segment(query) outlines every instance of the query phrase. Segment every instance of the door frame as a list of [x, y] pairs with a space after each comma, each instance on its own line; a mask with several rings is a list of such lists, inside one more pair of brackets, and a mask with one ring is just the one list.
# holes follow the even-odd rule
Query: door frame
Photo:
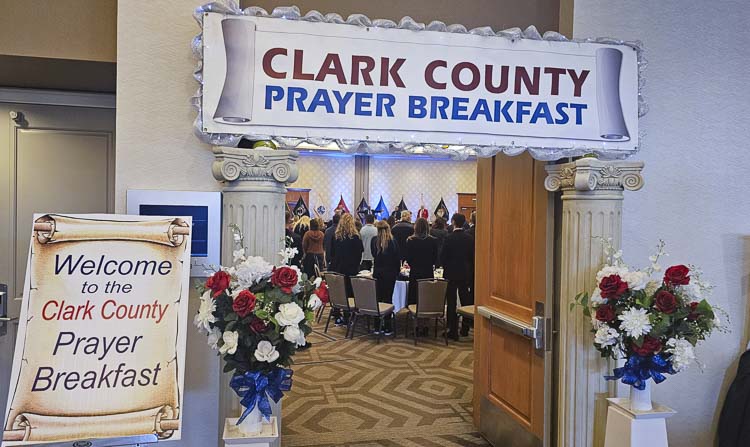
[[[0, 190], [4, 198], [0, 198], [0, 207], [7, 211], [6, 216], [8, 220], [6, 237], [7, 243], [0, 243], [0, 251], [8, 261], [8, 281], [14, 282], [17, 274], [16, 255], [18, 249], [16, 240], [17, 228], [17, 137], [19, 130], [26, 129], [29, 123], [24, 115], [14, 115], [12, 111], [8, 121], [8, 140], [0, 142], [0, 159], [6, 160], [8, 168], [7, 180]], [[20, 108], [27, 106], [78, 107], [91, 109], [116, 110], [116, 98], [114, 94], [107, 94], [13, 88], [0, 88], [0, 105]], [[108, 141], [107, 157], [108, 167], [107, 173], [109, 193], [107, 211], [111, 213], [114, 209], [115, 169], [115, 135], [114, 128], [112, 133], [107, 135]], [[81, 134], [99, 134], [95, 131], [61, 127], [32, 127], [33, 131], [46, 132], [54, 131]], [[19, 300], [21, 291], [17, 284], [14, 290], [9, 290], [9, 308], [13, 306], [12, 302]]]

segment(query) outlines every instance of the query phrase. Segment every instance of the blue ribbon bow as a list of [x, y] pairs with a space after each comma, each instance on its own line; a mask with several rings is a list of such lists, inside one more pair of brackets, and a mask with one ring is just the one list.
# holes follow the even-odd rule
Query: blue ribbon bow
[[256, 404], [266, 420], [269, 420], [272, 413], [268, 396], [277, 404], [283, 396], [283, 391], [291, 390], [293, 370], [278, 367], [269, 373], [255, 372], [247, 372], [243, 374], [233, 376], [230, 382], [230, 386], [241, 399], [241, 404], [246, 408], [237, 422], [238, 425], [243, 422], [246, 417], [255, 408]]
[[663, 374], [675, 374], [676, 372], [673, 368], [671, 362], [665, 359], [659, 354], [645, 357], [634, 354], [628, 359], [623, 367], [615, 368], [612, 376], [604, 376], [608, 380], [620, 380], [625, 384], [630, 385], [640, 390], [644, 390], [648, 379], [652, 378], [657, 385], [667, 379]]

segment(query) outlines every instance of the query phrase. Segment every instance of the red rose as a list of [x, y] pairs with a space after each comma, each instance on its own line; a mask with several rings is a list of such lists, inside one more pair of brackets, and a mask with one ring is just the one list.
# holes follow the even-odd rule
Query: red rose
[[324, 304], [329, 302], [329, 294], [327, 286], [325, 282], [323, 282], [319, 288], [314, 291], [314, 294], [317, 295]]
[[596, 320], [603, 322], [609, 322], [615, 320], [615, 313], [614, 308], [608, 304], [604, 304], [599, 306], [596, 310]]
[[603, 278], [600, 283], [599, 286], [601, 293], [602, 298], [615, 298], [615, 299], [627, 291], [628, 287], [627, 283], [623, 281], [619, 275], [610, 275], [610, 276]]
[[226, 290], [229, 286], [231, 278], [227, 272], [223, 271], [219, 271], [212, 275], [206, 282], [206, 287], [213, 291], [213, 298], [219, 295]]
[[639, 347], [634, 341], [631, 346], [633, 351], [637, 354], [641, 356], [650, 356], [659, 352], [662, 348], [662, 343], [656, 338], [649, 336], [645, 336], [642, 345]]
[[265, 321], [258, 318], [254, 318], [250, 323], [250, 327], [254, 332], [259, 333], [264, 333], [267, 328], [268, 327]]
[[238, 295], [233, 301], [232, 308], [239, 316], [243, 318], [253, 311], [255, 307], [256, 301], [256, 296], [248, 290], [242, 290]]
[[284, 293], [288, 294], [292, 294], [292, 289], [298, 282], [298, 276], [296, 270], [289, 267], [283, 266], [285, 267], [275, 268], [272, 274], [271, 283], [276, 286], [281, 288]]
[[660, 290], [655, 297], [655, 306], [658, 310], [667, 314], [671, 314], [674, 313], [677, 307], [677, 301], [674, 295], [670, 292], [666, 290]]
[[689, 284], [690, 280], [689, 272], [690, 272], [689, 268], [684, 265], [677, 265], [668, 268], [665, 272], [664, 281], [665, 283], [673, 285], [685, 285]]
[[688, 321], [693, 321], [697, 320], [700, 316], [700, 313], [696, 312], [697, 308], [699, 304], [698, 302], [692, 302], [690, 303], [689, 304], [690, 312], [687, 317]]

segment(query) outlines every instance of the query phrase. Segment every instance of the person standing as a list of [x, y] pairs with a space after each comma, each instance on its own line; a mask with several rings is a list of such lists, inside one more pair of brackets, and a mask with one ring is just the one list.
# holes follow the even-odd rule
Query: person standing
[[392, 229], [392, 234], [398, 246], [401, 260], [403, 262], [406, 258], [406, 241], [414, 232], [414, 228], [411, 222], [411, 212], [407, 210], [401, 211], [401, 219]]
[[303, 272], [307, 274], [309, 278], [317, 277], [319, 272], [325, 270], [325, 254], [323, 245], [324, 233], [320, 231], [321, 225], [321, 220], [316, 218], [310, 221], [310, 229], [305, 234], [302, 241], [302, 247], [304, 252], [303, 263]]
[[[449, 330], [448, 337], [454, 340], [458, 340], [457, 293], [462, 305], [469, 305], [473, 304], [469, 289], [472, 282], [472, 277], [474, 258], [474, 245], [473, 238], [463, 229], [466, 219], [464, 215], [457, 213], [452, 216], [453, 232], [446, 237], [441, 256], [444, 270], [444, 278], [448, 280], [447, 295], [447, 317]], [[469, 323], [465, 320], [461, 330], [461, 336], [467, 336], [469, 331]]]
[[360, 237], [362, 241], [364, 252], [363, 250], [362, 261], [360, 267], [361, 270], [371, 270], [373, 266], [373, 254], [371, 248], [371, 243], [374, 238], [377, 237], [378, 231], [374, 225], [375, 217], [373, 214], [366, 214], [365, 219], [366, 224], [360, 231]]
[[[362, 242], [356, 230], [353, 217], [350, 213], [342, 214], [337, 226], [331, 248], [331, 268], [333, 271], [344, 275], [347, 297], [354, 297], [351, 283], [351, 277], [358, 275], [363, 249]], [[348, 325], [350, 316], [346, 313], [343, 317], [337, 316], [336, 325]]]
[[331, 225], [325, 230], [324, 239], [324, 247], [326, 258], [327, 268], [331, 268], [331, 263], [333, 258], [332, 253], [332, 248], [333, 242], [335, 238], [335, 234], [341, 217], [341, 213], [335, 213], [332, 218]]
[[467, 232], [472, 238], [476, 238], [476, 210], [475, 210], [471, 212], [469, 226]]
[[438, 240], [428, 234], [429, 228], [429, 224], [427, 220], [423, 218], [418, 218], [415, 223], [414, 228], [414, 234], [406, 239], [406, 260], [410, 266], [408, 300], [408, 304], [417, 304], [417, 281], [423, 279], [430, 279], [434, 278], [434, 267], [438, 258]]
[[[376, 280], [376, 291], [379, 302], [392, 303], [392, 299], [396, 282], [400, 271], [400, 257], [398, 247], [392, 235], [390, 225], [384, 220], [376, 223], [377, 236], [371, 240], [370, 247], [373, 257], [373, 276]], [[387, 319], [384, 323], [384, 335], [392, 335], [392, 319]]]
[[438, 254], [437, 265], [438, 267], [442, 266], [441, 258], [442, 248], [444, 243], [445, 237], [449, 234], [446, 228], [446, 224], [445, 220], [441, 217], [436, 217], [434, 222], [430, 231], [430, 235], [437, 239], [438, 247]]
[[[290, 260], [290, 264], [299, 267], [301, 264], [301, 260], [303, 255], [302, 238], [298, 234], [293, 231], [294, 223], [293, 216], [291, 212], [287, 210], [285, 213], [286, 224], [285, 233], [287, 240], [287, 244], [285, 244], [289, 246], [297, 249], [297, 254]], [[292, 241], [290, 244], [288, 241]]]

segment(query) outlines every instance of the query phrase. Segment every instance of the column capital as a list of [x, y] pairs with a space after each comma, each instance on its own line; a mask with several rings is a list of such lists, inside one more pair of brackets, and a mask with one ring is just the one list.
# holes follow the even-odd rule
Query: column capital
[[640, 161], [609, 161], [592, 158], [582, 158], [573, 162], [561, 164], [549, 165], [545, 167], [548, 175], [545, 181], [545, 188], [549, 191], [554, 192], [560, 190], [564, 192], [620, 192], [624, 190], [637, 191], [643, 187], [644, 181], [641, 172], [645, 164]]
[[229, 189], [238, 191], [245, 190], [277, 190], [285, 193], [285, 185], [297, 181], [299, 170], [297, 164], [298, 152], [290, 150], [256, 149], [226, 147], [222, 146], [214, 146], [212, 150], [216, 157], [212, 165], [212, 173], [216, 179], [227, 184], [225, 189]]

